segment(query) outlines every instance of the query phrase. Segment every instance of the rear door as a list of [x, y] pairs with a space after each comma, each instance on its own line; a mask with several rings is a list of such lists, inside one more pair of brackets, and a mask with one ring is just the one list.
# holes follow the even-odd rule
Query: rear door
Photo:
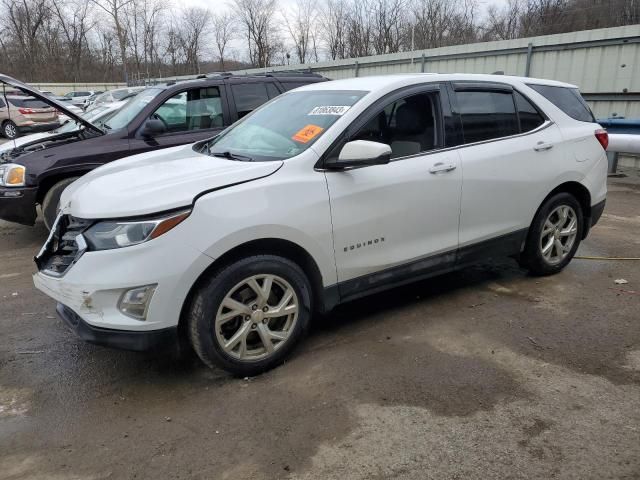
[[[518, 243], [531, 222], [533, 214], [539, 205], [541, 191], [545, 189], [558, 170], [556, 153], [562, 141], [559, 129], [523, 94], [504, 84], [474, 83], [453, 83], [454, 96], [452, 94], [453, 110], [459, 114], [463, 136], [460, 151], [463, 173], [463, 181], [460, 222], [460, 246], [464, 247], [499, 238], [504, 239], [504, 249], [519, 248]], [[461, 260], [464, 261], [465, 248], [461, 248]]]
[[157, 108], [152, 112], [148, 118], [160, 120], [167, 130], [163, 133], [149, 137], [143, 136], [144, 122], [134, 132], [130, 141], [131, 154], [141, 153], [152, 149], [172, 147], [197, 142], [214, 136], [230, 124], [230, 116], [225, 96], [226, 92], [224, 84], [215, 86], [192, 88], [174, 92], [169, 96], [163, 98]]

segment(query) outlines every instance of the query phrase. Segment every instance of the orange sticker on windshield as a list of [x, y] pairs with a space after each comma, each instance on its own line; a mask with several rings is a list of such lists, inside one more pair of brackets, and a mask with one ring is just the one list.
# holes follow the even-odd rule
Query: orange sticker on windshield
[[291, 138], [296, 141], [302, 143], [307, 143], [313, 139], [321, 133], [325, 129], [321, 127], [311, 124], [304, 127], [294, 134]]

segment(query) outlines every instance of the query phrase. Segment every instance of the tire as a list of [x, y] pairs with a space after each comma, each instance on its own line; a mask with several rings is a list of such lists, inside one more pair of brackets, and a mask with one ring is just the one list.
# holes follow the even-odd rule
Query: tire
[[[238, 377], [254, 376], [269, 370], [283, 363], [307, 332], [310, 324], [311, 314], [312, 291], [307, 277], [299, 266], [286, 258], [273, 255], [257, 255], [242, 259], [224, 267], [208, 277], [195, 293], [187, 314], [187, 330], [193, 349], [204, 363], [210, 367], [218, 366]], [[265, 289], [261, 297], [256, 291]], [[253, 288], [248, 284], [253, 280]], [[290, 300], [284, 299], [290, 294]]]
[[66, 187], [79, 178], [80, 177], [72, 177], [60, 181], [52, 186], [45, 195], [41, 205], [42, 209], [44, 223], [47, 229], [50, 230], [56, 218], [58, 212], [60, 196]]
[[19, 137], [20, 135], [18, 128], [14, 122], [10, 120], [8, 120], [2, 123], [2, 135], [8, 139], [12, 140]]
[[563, 270], [573, 257], [578, 249], [584, 229], [584, 219], [581, 205], [573, 195], [563, 192], [554, 195], [543, 203], [536, 214], [529, 230], [524, 250], [520, 259], [521, 266], [528, 269], [531, 274], [541, 276], [556, 274]]

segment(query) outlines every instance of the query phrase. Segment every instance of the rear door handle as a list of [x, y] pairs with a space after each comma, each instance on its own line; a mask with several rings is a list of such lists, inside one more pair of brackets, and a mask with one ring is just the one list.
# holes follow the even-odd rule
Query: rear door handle
[[551, 149], [552, 147], [553, 149], [553, 144], [540, 141], [541, 142], [538, 142], [534, 148], [534, 150], [539, 152], [542, 151], [546, 151]]
[[456, 169], [456, 165], [452, 164], [446, 164], [442, 162], [438, 162], [433, 165], [429, 170], [430, 174], [435, 174], [439, 173], [452, 171]]

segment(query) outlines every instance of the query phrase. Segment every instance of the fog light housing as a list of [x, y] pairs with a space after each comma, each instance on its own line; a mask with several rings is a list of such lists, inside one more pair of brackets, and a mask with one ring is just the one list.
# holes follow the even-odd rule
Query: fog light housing
[[146, 320], [147, 313], [150, 302], [157, 286], [157, 284], [137, 287], [127, 290], [122, 294], [118, 303], [118, 309], [124, 314], [134, 319], [143, 321]]

